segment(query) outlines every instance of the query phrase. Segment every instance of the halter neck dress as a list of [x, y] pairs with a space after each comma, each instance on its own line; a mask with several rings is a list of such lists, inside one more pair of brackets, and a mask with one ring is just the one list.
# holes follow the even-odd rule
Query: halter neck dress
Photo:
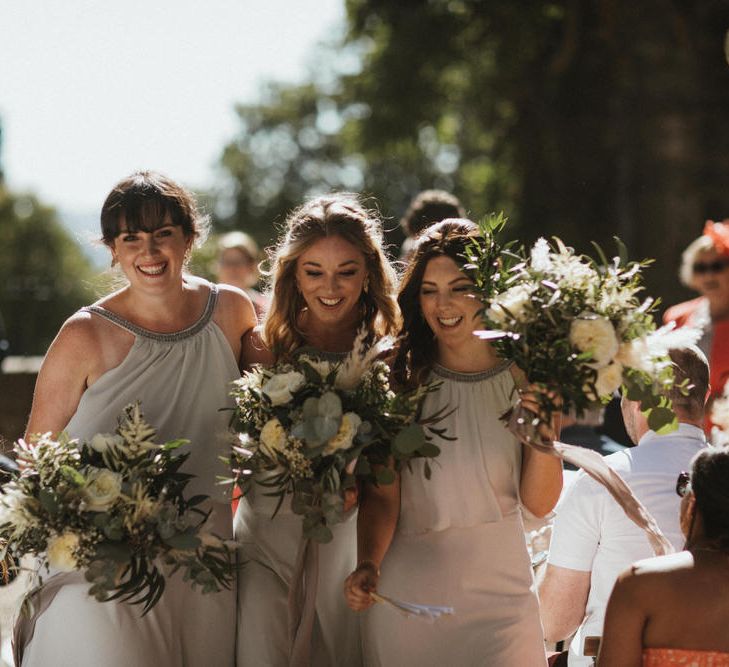
[[[186, 487], [186, 495], [206, 494], [212, 497], [209, 530], [224, 538], [232, 537], [229, 503], [216, 480], [227, 471], [218, 457], [225, 454], [231, 438], [227, 427], [230, 413], [220, 409], [234, 406], [229, 394], [230, 383], [241, 375], [228, 340], [213, 319], [218, 289], [210, 283], [208, 300], [202, 316], [190, 327], [175, 333], [156, 333], [141, 328], [96, 304], [81, 310], [104, 318], [134, 335], [134, 341], [126, 358], [116, 367], [108, 371], [83, 393], [76, 412], [65, 429], [71, 436], [86, 439], [97, 433], [112, 433], [116, 428], [118, 416], [127, 404], [139, 400], [146, 420], [157, 429], [157, 442], [178, 438], [190, 439], [190, 456], [181, 470], [196, 475]], [[80, 572], [71, 574], [46, 611], [39, 616], [33, 637], [24, 653], [22, 666], [57, 667], [148, 667], [173, 666], [202, 667], [234, 665], [236, 583], [230, 591], [204, 595], [188, 586], [179, 572], [167, 580], [165, 591], [159, 603], [142, 619], [141, 607], [113, 602], [98, 603], [88, 594], [89, 584]]]
[[[288, 600], [296, 569], [296, 558], [302, 543], [302, 517], [292, 512], [289, 498], [283, 503], [276, 516], [271, 519], [279, 499], [265, 495], [267, 488], [254, 484], [238, 505], [234, 521], [234, 532], [242, 554], [243, 566], [239, 575], [238, 619], [240, 640], [237, 649], [237, 667], [287, 667], [290, 647]], [[356, 566], [356, 534], [357, 512], [353, 509], [342, 523], [331, 526], [334, 537], [330, 543], [318, 545], [319, 572], [316, 593], [314, 626], [311, 636], [310, 660], [313, 667], [358, 667], [361, 663], [359, 617], [347, 607], [342, 591], [343, 582]], [[328, 353], [305, 346], [296, 352], [325, 361], [342, 361], [348, 353]]]
[[435, 441], [442, 451], [432, 464], [432, 479], [426, 479], [422, 460], [416, 460], [401, 472], [401, 509], [398, 525], [390, 547], [382, 563], [378, 589], [381, 594], [414, 603], [453, 606], [455, 615], [438, 618], [433, 624], [400, 616], [394, 609], [378, 604], [363, 613], [363, 641], [365, 664], [378, 667], [412, 667], [430, 665], [544, 667], [546, 660], [538, 603], [520, 510], [519, 487], [522, 447], [498, 418], [514, 403], [514, 379], [506, 362], [480, 373], [459, 373], [435, 364], [430, 379], [442, 383], [437, 391], [425, 397], [422, 414], [426, 416], [444, 408], [452, 411], [439, 424], [455, 441]]

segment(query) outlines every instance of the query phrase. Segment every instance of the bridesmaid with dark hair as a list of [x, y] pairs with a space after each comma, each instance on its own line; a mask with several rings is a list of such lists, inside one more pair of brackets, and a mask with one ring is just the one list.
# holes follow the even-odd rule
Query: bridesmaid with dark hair
[[[229, 503], [216, 479], [227, 471], [218, 458], [229, 450], [228, 415], [219, 408], [232, 405], [229, 384], [238, 377], [243, 336], [256, 325], [254, 310], [248, 297], [233, 287], [215, 285], [186, 273], [185, 266], [194, 244], [204, 236], [207, 221], [199, 212], [191, 192], [158, 172], [137, 172], [119, 182], [107, 197], [100, 214], [103, 240], [126, 280], [126, 286], [70, 316], [49, 348], [38, 375], [27, 434], [64, 431], [81, 439], [116, 430], [117, 418], [127, 404], [140, 400], [145, 419], [157, 429], [159, 439], [187, 438], [190, 455], [181, 470], [194, 476], [187, 488], [188, 493], [210, 495], [207, 529], [223, 538], [232, 537]], [[16, 648], [24, 666], [89, 667], [136, 667], [233, 665], [235, 649], [235, 590], [204, 595], [184, 581], [180, 573], [168, 577], [160, 602], [143, 618], [139, 607], [119, 602], [98, 603], [88, 592], [89, 584], [80, 572], [55, 574], [66, 579], [48, 606], [31, 622], [21, 615], [18, 628], [25, 639]]]
[[[465, 250], [479, 230], [471, 221], [452, 218], [427, 228], [418, 240], [401, 285], [398, 299], [403, 317], [402, 340], [393, 371], [398, 382], [408, 386], [430, 379], [441, 383], [439, 389], [427, 397], [422, 412], [426, 415], [445, 408], [452, 412], [439, 424], [456, 441], [443, 443], [430, 480], [425, 478], [422, 460], [401, 471], [398, 485], [365, 487], [360, 496], [358, 566], [345, 582], [345, 597], [353, 610], [367, 610], [363, 618], [363, 642], [366, 664], [379, 666], [454, 665], [546, 665], [546, 660], [537, 599], [522, 525], [521, 506], [542, 517], [554, 507], [561, 489], [561, 463], [556, 459], [523, 447], [498, 419], [513, 404], [523, 377], [512, 363], [499, 359], [489, 343], [474, 336], [481, 304], [474, 294], [474, 282], [463, 267]], [[416, 603], [452, 605], [456, 614], [439, 618], [436, 627], [399, 616], [387, 607], [374, 606], [370, 593], [379, 589], [386, 595]]]

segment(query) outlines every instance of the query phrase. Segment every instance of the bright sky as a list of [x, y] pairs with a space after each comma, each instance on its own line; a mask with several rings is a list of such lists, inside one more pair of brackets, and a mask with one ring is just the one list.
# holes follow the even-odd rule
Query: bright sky
[[48, 203], [70, 212], [97, 211], [114, 182], [137, 168], [155, 168], [192, 187], [210, 187], [216, 176], [214, 166], [224, 145], [237, 129], [233, 107], [236, 102], [255, 102], [261, 82], [273, 79], [292, 83], [304, 79], [316, 43], [337, 35], [344, 21], [344, 0], [125, 0], [119, 3], [108, 0], [0, 0], [0, 118], [3, 130], [2, 162], [10, 188], [35, 191]]

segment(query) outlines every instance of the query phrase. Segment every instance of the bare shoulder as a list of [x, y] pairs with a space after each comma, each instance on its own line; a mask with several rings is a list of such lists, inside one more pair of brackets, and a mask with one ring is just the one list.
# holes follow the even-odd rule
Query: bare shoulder
[[90, 312], [81, 310], [75, 313], [65, 321], [48, 351], [49, 355], [63, 354], [77, 350], [85, 350], [91, 353], [98, 344], [101, 337], [100, 320]]
[[241, 359], [243, 368], [249, 368], [255, 364], [259, 364], [269, 366], [274, 363], [274, 356], [264, 343], [262, 336], [262, 329], [259, 325], [253, 328], [243, 337]]
[[252, 301], [243, 291], [235, 287], [223, 284], [217, 285], [218, 291], [218, 304], [216, 310], [215, 317], [223, 319], [229, 322], [238, 322], [244, 327], [246, 331], [256, 325], [256, 316]]
[[629, 570], [634, 577], [648, 577], [655, 574], [677, 573], [692, 569], [694, 566], [694, 558], [690, 551], [681, 551], [676, 553], [644, 559], [636, 562], [632, 564]]
[[630, 597], [647, 601], [661, 599], [666, 595], [670, 595], [672, 591], [682, 584], [687, 574], [693, 570], [694, 564], [694, 557], [689, 551], [683, 551], [677, 553], [640, 560], [634, 563], [617, 578], [615, 589]]

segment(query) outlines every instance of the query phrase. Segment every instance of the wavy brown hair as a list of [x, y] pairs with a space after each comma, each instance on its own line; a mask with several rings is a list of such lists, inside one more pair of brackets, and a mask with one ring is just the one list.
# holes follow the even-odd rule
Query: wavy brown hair
[[466, 249], [480, 233], [478, 228], [471, 220], [461, 219], [446, 219], [425, 229], [418, 238], [400, 285], [398, 301], [402, 315], [402, 327], [400, 331], [400, 343], [393, 367], [394, 378], [397, 384], [405, 387], [414, 386], [423, 382], [435, 361], [437, 350], [434, 334], [423, 316], [420, 304], [420, 293], [424, 275], [428, 262], [435, 257], [445, 256], [451, 258], [462, 268]]
[[400, 325], [400, 315], [395, 296], [396, 275], [383, 250], [382, 224], [378, 216], [364, 207], [355, 195], [342, 192], [313, 199], [293, 211], [286, 220], [284, 235], [271, 253], [271, 302], [263, 327], [263, 340], [276, 359], [287, 356], [306, 343], [296, 322], [306, 304], [296, 287], [295, 276], [298, 257], [319, 239], [337, 235], [354, 246], [364, 255], [369, 289], [361, 293], [361, 321], [367, 328], [371, 338], [395, 333]]

